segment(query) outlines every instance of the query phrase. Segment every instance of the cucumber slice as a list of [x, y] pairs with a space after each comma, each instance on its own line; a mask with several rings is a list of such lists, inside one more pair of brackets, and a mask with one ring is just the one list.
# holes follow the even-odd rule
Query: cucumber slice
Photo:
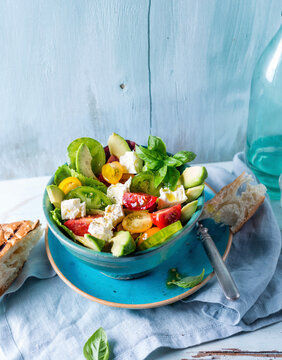
[[65, 195], [64, 193], [60, 188], [55, 185], [48, 185], [46, 188], [50, 202], [56, 207], [54, 208], [60, 208], [60, 207]]
[[142, 243], [138, 244], [138, 250], [145, 250], [162, 244], [168, 240], [171, 236], [177, 232], [182, 229], [182, 225], [180, 221], [178, 221], [173, 223], [162, 229], [146, 239]]
[[126, 231], [119, 231], [112, 239], [113, 244], [111, 250], [113, 256], [118, 257], [127, 255], [135, 251], [136, 247], [134, 240], [131, 235], [130, 232]]
[[185, 189], [193, 187], [200, 185], [204, 182], [208, 175], [206, 168], [203, 166], [193, 166], [185, 169], [181, 176]]
[[188, 202], [190, 202], [197, 199], [202, 193], [204, 189], [205, 185], [203, 184], [188, 189], [187, 191], [186, 189], [186, 197], [187, 195]]
[[81, 201], [86, 203], [86, 207], [88, 210], [95, 209], [99, 209], [104, 210], [106, 206], [111, 205], [112, 203], [108, 197], [102, 192], [92, 187], [85, 186], [81, 186], [72, 190], [66, 195], [65, 199], [79, 198]]
[[83, 137], [75, 140], [69, 145], [67, 149], [71, 168], [76, 169], [76, 155], [77, 151], [81, 144], [85, 144], [88, 148], [90, 151], [92, 158], [91, 166], [94, 173], [94, 174], [98, 176], [101, 172], [102, 167], [105, 163], [106, 162], [106, 158], [104, 149], [101, 144], [97, 141], [91, 138], [87, 137]]
[[193, 201], [184, 206], [181, 210], [181, 221], [183, 222], [187, 222], [192, 216], [196, 210], [197, 209], [198, 201], [199, 200], [194, 200], [196, 201]]
[[130, 152], [131, 150], [126, 140], [119, 135], [115, 133], [114, 133], [109, 137], [108, 141], [108, 145], [110, 153], [115, 156], [119, 158], [127, 152]]
[[79, 147], [76, 154], [76, 168], [78, 172], [87, 177], [97, 179], [92, 170], [91, 164], [92, 160], [92, 157], [89, 149], [86, 145], [82, 143]]
[[98, 239], [88, 234], [85, 234], [83, 238], [83, 236], [77, 236], [75, 237], [77, 241], [78, 241], [86, 247], [96, 251], [101, 252], [105, 244], [105, 241], [100, 239]]
[[150, 194], [148, 195], [159, 196], [160, 194], [160, 190], [161, 186], [155, 187], [154, 184], [154, 174], [150, 171], [142, 171], [142, 172], [138, 174], [132, 178], [131, 186], [130, 188], [131, 192], [136, 192], [136, 193], [140, 192]]

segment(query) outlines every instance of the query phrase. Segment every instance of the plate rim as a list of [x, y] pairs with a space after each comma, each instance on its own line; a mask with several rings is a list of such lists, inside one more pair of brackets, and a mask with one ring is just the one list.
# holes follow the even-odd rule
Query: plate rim
[[[45, 247], [48, 259], [51, 265], [57, 274], [61, 279], [65, 283], [73, 290], [84, 297], [92, 301], [111, 307], [131, 309], [149, 309], [167, 305], [174, 303], [187, 297], [191, 295], [203, 287], [206, 283], [212, 279], [214, 275], [214, 271], [207, 276], [201, 283], [185, 292], [181, 294], [168, 299], [152, 303], [140, 304], [128, 304], [118, 303], [111, 301], [101, 299], [87, 293], [80, 289], [76, 286], [69, 280], [66, 277], [60, 270], [56, 264], [53, 258], [49, 247], [48, 236], [48, 226], [46, 226], [45, 237]], [[233, 239], [233, 235], [229, 227], [229, 235], [227, 245], [224, 253], [222, 257], [224, 262], [225, 261], [230, 251]], [[215, 193], [216, 193], [214, 189], [209, 185], [205, 183], [206, 186]]]

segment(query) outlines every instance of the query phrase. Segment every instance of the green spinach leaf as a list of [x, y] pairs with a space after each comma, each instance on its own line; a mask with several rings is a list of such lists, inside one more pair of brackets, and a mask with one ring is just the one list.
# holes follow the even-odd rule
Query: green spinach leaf
[[107, 336], [103, 328], [99, 328], [87, 341], [84, 346], [83, 351], [84, 357], [88, 360], [108, 360], [110, 352], [109, 345], [107, 338]]

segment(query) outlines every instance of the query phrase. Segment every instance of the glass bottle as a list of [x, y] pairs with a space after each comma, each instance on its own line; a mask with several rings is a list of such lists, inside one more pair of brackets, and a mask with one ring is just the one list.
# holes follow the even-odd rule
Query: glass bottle
[[272, 199], [279, 199], [280, 190], [279, 187], [279, 177], [282, 172], [282, 24], [279, 29], [264, 51], [256, 64], [252, 79], [249, 107], [246, 150], [246, 157], [248, 164], [261, 182], [266, 185], [269, 194]]

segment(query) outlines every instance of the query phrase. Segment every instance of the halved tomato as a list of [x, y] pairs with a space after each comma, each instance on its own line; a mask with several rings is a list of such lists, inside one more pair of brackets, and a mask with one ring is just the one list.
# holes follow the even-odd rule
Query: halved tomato
[[143, 193], [127, 193], [129, 192], [123, 194], [123, 205], [127, 208], [131, 210], [152, 210], [156, 203], [157, 197]]
[[102, 170], [102, 175], [103, 177], [108, 183], [113, 184], [117, 184], [121, 178], [124, 172], [123, 167], [118, 161], [113, 161], [113, 162], [103, 165]]
[[134, 234], [135, 233], [139, 233], [144, 232], [152, 227], [152, 222], [150, 214], [146, 211], [134, 211], [126, 216], [123, 220], [122, 223], [122, 227], [127, 231]]
[[88, 233], [89, 233], [88, 230], [90, 224], [94, 218], [100, 217], [103, 215], [92, 215], [94, 216], [89, 216], [81, 218], [68, 220], [63, 224], [70, 229], [74, 234], [79, 236], [83, 236]]
[[152, 219], [153, 224], [157, 226], [157, 227], [161, 229], [179, 220], [181, 216], [181, 205], [179, 204], [172, 207], [163, 209], [152, 213], [150, 214]]
[[78, 179], [75, 177], [68, 177], [61, 181], [58, 187], [66, 194], [72, 190], [80, 186], [82, 186], [82, 184], [79, 179]]

